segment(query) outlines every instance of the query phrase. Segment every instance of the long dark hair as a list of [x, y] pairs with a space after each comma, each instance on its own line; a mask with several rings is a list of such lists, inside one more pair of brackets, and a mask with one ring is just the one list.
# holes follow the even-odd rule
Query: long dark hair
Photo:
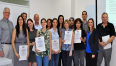
[[20, 32], [19, 19], [21, 17], [23, 19], [23, 23], [22, 30], [23, 28], [23, 33], [25, 36], [26, 38], [27, 34], [25, 23], [23, 17], [20, 15], [21, 16], [18, 16], [17, 20], [16, 33], [17, 38], [18, 37]]
[[46, 28], [48, 28], [48, 21], [50, 20], [51, 24], [50, 28], [52, 28], [52, 19], [48, 19], [47, 18], [47, 23]]
[[[33, 20], [29, 18], [27, 21], [27, 26], [29, 32], [30, 30], [28, 26], [28, 21], [31, 21], [33, 24]], [[34, 23], [33, 26], [32, 30], [35, 30]]]
[[60, 17], [63, 17], [62, 29], [63, 27], [64, 29], [64, 16], [63, 15], [59, 15], [58, 18], [58, 27], [60, 27], [60, 22], [59, 21]]
[[[58, 18], [54, 18], [53, 17], [52, 24], [54, 20], [56, 20], [58, 24], [57, 23], [57, 28], [59, 36], [60, 38], [61, 36], [61, 32], [60, 34], [61, 30], [60, 32], [58, 25], [59, 23], [57, 19]], [[52, 26], [53, 28], [53, 23]]]
[[80, 28], [83, 29], [83, 27], [82, 20], [79, 18], [77, 18], [74, 22], [74, 30], [76, 30], [77, 26], [76, 28], [76, 23], [79, 21], [81, 24]]

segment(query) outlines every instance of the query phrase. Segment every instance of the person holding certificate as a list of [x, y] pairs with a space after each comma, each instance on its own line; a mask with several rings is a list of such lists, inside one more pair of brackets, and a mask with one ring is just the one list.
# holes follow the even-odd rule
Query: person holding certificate
[[27, 24], [28, 28], [27, 26], [29, 35], [30, 45], [30, 52], [28, 60], [29, 64], [29, 66], [33, 66], [31, 65], [36, 66], [37, 66], [35, 54], [34, 50], [33, 52], [32, 49], [35, 44], [35, 38], [38, 37], [38, 32], [36, 28], [35, 30], [34, 24], [32, 20], [33, 19], [29, 19], [27, 20]]
[[[85, 45], [86, 37], [86, 33], [84, 29], [83, 30], [83, 25], [81, 24], [83, 24], [80, 18], [77, 18], [74, 22], [75, 26], [74, 24], [74, 32], [75, 36], [74, 43], [74, 65], [76, 66], [80, 66], [78, 65], [83, 66], [84, 66], [84, 62], [85, 52]], [[80, 59], [80, 63], [79, 61]]]
[[[28, 60], [27, 60], [29, 56], [29, 49], [30, 45], [29, 42], [30, 44], [29, 40], [28, 31], [26, 28], [24, 20], [22, 16], [19, 16], [17, 20], [17, 24], [16, 28], [14, 28], [12, 35], [12, 45], [14, 52], [14, 66], [28, 66]], [[29, 47], [26, 47], [27, 46]]]
[[[37, 61], [37, 66], [42, 66], [42, 61], [43, 61], [43, 66], [48, 66], [49, 65], [49, 60], [51, 60], [51, 48], [52, 48], [51, 41], [52, 40], [51, 37], [53, 36], [51, 35], [51, 31], [47, 30], [46, 25], [47, 25], [46, 19], [45, 18], [41, 19], [41, 25], [42, 25], [42, 29], [38, 30], [38, 37], [40, 37], [41, 38], [41, 42], [42, 44], [39, 47], [41, 47], [42, 46], [43, 47], [43, 43], [45, 47], [44, 47], [46, 49], [45, 51], [41, 51], [37, 49], [37, 47], [36, 47], [37, 46], [37, 43], [36, 42], [35, 51], [36, 51], [36, 61]], [[45, 41], [43, 42], [43, 40]], [[42, 38], [44, 38], [42, 39]]]
[[62, 42], [63, 44], [61, 48], [62, 52], [62, 56], [63, 66], [72, 66], [72, 53], [74, 41], [74, 35], [73, 30], [69, 28], [70, 26], [70, 21], [69, 20], [65, 20], [64, 23], [64, 29], [61, 29], [63, 35], [62, 38]]
[[110, 66], [111, 57], [112, 53], [112, 42], [115, 38], [115, 29], [113, 24], [109, 22], [108, 21], [109, 17], [108, 19], [108, 14], [105, 12], [104, 12], [101, 17], [102, 21], [102, 23], [98, 24], [97, 28], [99, 32], [99, 50], [98, 57], [97, 66], [101, 66], [103, 58], [104, 58], [105, 64], [105, 66]]
[[58, 22], [56, 18], [54, 18], [52, 24], [53, 26], [50, 30], [52, 34], [52, 56], [50, 61], [49, 66], [58, 66], [59, 59], [61, 47], [61, 42], [62, 38], [61, 34], [62, 34], [58, 27]]
[[86, 39], [86, 66], [97, 66], [97, 62], [98, 52], [98, 35], [99, 37], [97, 29], [94, 28], [94, 21], [91, 17], [88, 21], [87, 32], [88, 33]]

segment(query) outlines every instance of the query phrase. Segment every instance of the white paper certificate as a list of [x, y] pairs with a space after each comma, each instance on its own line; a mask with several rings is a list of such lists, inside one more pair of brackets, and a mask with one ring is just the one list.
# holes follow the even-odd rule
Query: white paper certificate
[[54, 51], [58, 51], [59, 49], [59, 39], [55, 39], [57, 40], [52, 40], [52, 48]]
[[71, 44], [72, 38], [72, 31], [65, 31], [65, 33], [64, 40], [65, 40], [64, 44]]
[[27, 58], [27, 50], [28, 48], [27, 47], [29, 46], [25, 45], [19, 45], [19, 53], [20, 57], [19, 61], [26, 60], [27, 60], [26, 56]]
[[80, 36], [81, 38], [81, 30], [76, 30], [75, 33], [74, 43], [81, 43]]
[[45, 51], [45, 46], [44, 37], [37, 37], [36, 39], [35, 37], [36, 47], [39, 51], [40, 50], [39, 52]]
[[[107, 42], [109, 40], [110, 36], [111, 35], [106, 35], [108, 36], [103, 36], [102, 39], [102, 41]], [[108, 49], [111, 48], [111, 43], [107, 44], [104, 48], [104, 49]]]

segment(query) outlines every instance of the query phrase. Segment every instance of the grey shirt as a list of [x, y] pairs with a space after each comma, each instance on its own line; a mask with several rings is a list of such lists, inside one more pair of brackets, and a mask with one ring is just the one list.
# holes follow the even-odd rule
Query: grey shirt
[[85, 31], [87, 35], [87, 28], [88, 22], [84, 23], [83, 21], [83, 28]]
[[3, 19], [0, 20], [0, 51], [2, 51], [1, 41], [2, 42], [7, 43], [11, 43], [12, 36], [13, 28], [14, 30], [13, 23], [9, 20], [7, 20], [3, 18]]

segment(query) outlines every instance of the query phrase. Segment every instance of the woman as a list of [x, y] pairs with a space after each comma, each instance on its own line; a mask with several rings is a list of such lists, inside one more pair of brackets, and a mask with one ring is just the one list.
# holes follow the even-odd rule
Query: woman
[[97, 29], [94, 28], [94, 21], [91, 17], [88, 21], [87, 32], [88, 32], [87, 36], [86, 45], [86, 66], [97, 66], [97, 62], [98, 52], [98, 33]]
[[[63, 23], [64, 25], [64, 16], [63, 15], [59, 15], [58, 18], [58, 26], [60, 30], [64, 28], [63, 25], [64, 27]], [[61, 51], [60, 54], [58, 66], [61, 66], [62, 52]], [[63, 63], [63, 62], [62, 61], [62, 63]]]
[[37, 66], [42, 66], [42, 60], [43, 62], [43, 66], [48, 66], [49, 62], [49, 61], [51, 58], [51, 49], [52, 47], [51, 42], [52, 38], [51, 40], [52, 35], [51, 37], [51, 31], [47, 30], [46, 27], [47, 24], [46, 19], [42, 18], [44, 19], [41, 19], [42, 30], [41, 28], [38, 32], [38, 37], [44, 36], [42, 37], [44, 37], [45, 47], [46, 51], [40, 52], [39, 51], [41, 50], [39, 50], [35, 47], [36, 54]]
[[72, 17], [71, 16], [69, 20], [71, 25], [70, 28], [70, 29], [74, 29], [74, 18]]
[[[62, 56], [63, 66], [72, 66], [72, 53], [74, 40], [74, 35], [73, 30], [68, 27], [70, 27], [70, 23], [69, 20], [65, 20], [64, 23], [64, 29], [61, 30], [63, 34], [62, 41], [63, 44], [61, 50], [62, 48]], [[71, 43], [67, 44], [64, 44], [65, 40], [64, 38], [65, 34], [65, 31], [72, 31], [72, 38]]]
[[35, 53], [36, 52], [32, 51], [32, 49], [35, 44], [35, 38], [38, 37], [38, 32], [36, 28], [35, 30], [34, 24], [32, 20], [33, 19], [28, 19], [27, 22], [27, 26], [29, 35], [30, 45], [30, 52], [28, 60], [29, 64], [29, 66], [33, 66], [31, 65], [36, 66], [37, 66], [36, 60]]
[[[77, 18], [74, 23], [75, 24], [74, 27], [74, 32], [81, 30], [81, 38], [80, 36], [81, 43], [75, 42], [74, 43], [74, 62], [75, 66], [80, 66], [78, 65], [83, 66], [84, 66], [84, 62], [85, 52], [85, 46], [86, 36], [86, 32], [83, 30], [82, 26], [83, 28], [82, 23], [82, 22], [80, 18]], [[77, 37], [79, 36], [74, 36]], [[79, 61], [80, 59], [80, 63]], [[75, 40], [76, 42], [76, 39]]]
[[[26, 45], [27, 43], [28, 47], [28, 50], [26, 59], [27, 58], [28, 60], [29, 54], [29, 49], [30, 45], [29, 42], [30, 44], [29, 40], [28, 31], [26, 28], [24, 20], [22, 16], [19, 16], [17, 20], [17, 25], [15, 29], [13, 30], [12, 37], [12, 45], [14, 52], [14, 66], [28, 66], [28, 61], [26, 60], [20, 61], [19, 62], [20, 57], [19, 52], [19, 46], [22, 45]], [[15, 43], [14, 44], [14, 42], [15, 42]]]
[[[52, 55], [49, 66], [58, 66], [59, 59], [61, 47], [61, 41], [62, 39], [61, 34], [62, 34], [58, 27], [58, 22], [56, 18], [54, 18], [52, 24], [53, 26], [50, 30], [52, 34], [52, 40], [56, 40], [54, 41], [59, 40], [59, 50], [55, 51], [56, 50], [52, 49]], [[53, 43], [52, 44], [53, 46]]]
[[52, 19], [48, 19], [47, 21], [47, 25], [46, 27], [49, 31], [52, 27]]

